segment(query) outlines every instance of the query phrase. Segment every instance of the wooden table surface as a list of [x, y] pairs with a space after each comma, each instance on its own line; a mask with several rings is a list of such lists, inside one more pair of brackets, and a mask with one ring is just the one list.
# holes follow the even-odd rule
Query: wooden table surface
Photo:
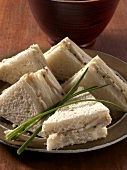
[[[42, 153], [24, 152], [20, 157], [16, 153], [16, 149], [0, 144], [0, 170], [41, 170], [39, 169], [48, 170], [109, 170], [127, 170], [127, 139], [126, 139], [118, 143], [109, 147], [103, 149], [85, 153], [71, 154], [48, 154]], [[50, 46], [47, 40], [47, 37], [38, 26], [31, 14], [29, 7], [26, 0], [8, 0], [0, 0], [0, 55], [5, 54], [11, 51], [22, 50], [28, 47], [32, 44], [38, 43], [41, 46]], [[100, 35], [92, 49], [98, 50], [110, 54], [127, 62], [127, 4], [127, 0], [120, 0], [120, 2], [114, 16], [109, 24], [101, 35]]]

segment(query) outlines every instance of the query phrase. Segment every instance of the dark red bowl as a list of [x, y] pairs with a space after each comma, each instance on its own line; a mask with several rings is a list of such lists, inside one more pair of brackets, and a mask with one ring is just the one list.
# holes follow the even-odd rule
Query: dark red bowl
[[71, 39], [77, 44], [81, 46], [88, 47], [94, 43], [96, 39], [102, 32], [105, 28], [111, 19], [117, 7], [119, 0], [100, 0], [74, 1], [46, 0], [28, 0], [32, 12], [37, 22], [43, 31], [48, 35], [50, 44], [53, 45], [57, 43], [61, 40], [67, 36]]

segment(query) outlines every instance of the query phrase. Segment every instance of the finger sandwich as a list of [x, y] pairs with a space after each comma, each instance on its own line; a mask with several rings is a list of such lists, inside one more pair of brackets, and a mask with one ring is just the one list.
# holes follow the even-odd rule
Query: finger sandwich
[[37, 70], [41, 69], [47, 65], [47, 64], [42, 52], [37, 44], [30, 46], [29, 48], [24, 51], [23, 51], [12, 57], [7, 59], [2, 60], [0, 63], [0, 80], [2, 80], [11, 84], [13, 84], [19, 80], [24, 74], [32, 72], [36, 72]]
[[67, 37], [66, 37], [56, 45], [52, 47], [45, 53], [44, 54], [45, 57], [47, 62], [56, 78], [59, 80], [64, 81], [68, 79], [74, 75], [77, 72], [86, 64], [92, 59], [88, 54], [87, 54], [80, 48], [71, 40]]
[[[89, 141], [97, 140], [97, 139], [106, 137], [107, 135], [107, 130], [106, 126], [110, 124], [111, 122], [111, 117], [109, 113], [110, 112], [108, 108], [101, 103], [96, 101], [85, 101], [87, 102], [82, 102], [64, 107], [64, 108], [59, 109], [50, 117], [43, 123], [42, 131], [43, 135], [47, 137], [47, 150], [58, 149], [68, 145], [78, 144], [85, 143]], [[83, 99], [95, 99], [89, 92], [82, 94], [73, 98], [73, 99], [69, 100], [69, 102]]]
[[[78, 80], [86, 68], [88, 68], [87, 74], [85, 75], [80, 84], [82, 86], [85, 88], [87, 88], [93, 86], [99, 86], [109, 84], [109, 85], [104, 88], [101, 88], [97, 90], [95, 90], [91, 92], [94, 97], [98, 99], [101, 99], [109, 101], [116, 104], [121, 107], [125, 110], [127, 110], [127, 83], [123, 81], [120, 77], [116, 75], [114, 71], [98, 56], [96, 56], [84, 67], [71, 78], [62, 85], [63, 88], [66, 92], [70, 90], [70, 89]], [[112, 107], [112, 105], [106, 105], [111, 109], [116, 109], [116, 107]]]

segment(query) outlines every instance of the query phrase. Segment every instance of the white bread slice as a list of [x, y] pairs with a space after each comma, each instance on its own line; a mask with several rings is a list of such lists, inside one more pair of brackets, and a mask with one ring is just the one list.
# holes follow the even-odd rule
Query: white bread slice
[[[111, 122], [111, 118], [109, 113], [109, 109], [101, 103], [100, 102], [92, 101], [88, 101], [84, 102], [81, 102], [77, 104], [70, 105], [63, 108], [59, 109], [43, 123], [42, 130], [44, 136], [47, 136], [54, 133], [60, 133], [75, 129], [82, 128], [88, 129], [94, 126], [95, 127], [103, 127], [109, 125]], [[89, 93], [85, 93], [83, 94], [82, 94], [73, 98], [74, 99], [69, 100], [69, 102], [83, 99], [96, 99]]]
[[[118, 105], [124, 109], [127, 110], [127, 83], [120, 79], [111, 68], [107, 66], [105, 62], [98, 56], [96, 56], [82, 69], [71, 78], [62, 85], [63, 89], [67, 92], [78, 80], [83, 73], [86, 68], [88, 68], [88, 71], [82, 80], [80, 84], [82, 86], [85, 88], [93, 86], [99, 86], [107, 84], [111, 84], [109, 86], [95, 90], [91, 92], [95, 97], [95, 98], [100, 99], [106, 100], [114, 103]], [[117, 109], [116, 107], [112, 107], [112, 105], [109, 105], [105, 104], [111, 109]]]
[[11, 84], [13, 84], [19, 80], [21, 76], [22, 76], [27, 73], [34, 72], [35, 72], [40, 69], [47, 65], [46, 61], [38, 45], [36, 45], [38, 44], [30, 46], [27, 50], [21, 52], [14, 56], [10, 58], [2, 60], [2, 62], [0, 62], [0, 80], [2, 80]]
[[68, 131], [63, 133], [57, 133], [49, 135], [48, 139], [47, 140], [47, 150], [50, 151], [54, 149], [64, 148], [63, 147], [65, 146], [77, 144], [83, 144], [89, 141], [93, 141], [101, 138], [105, 138], [107, 135], [107, 128], [105, 127], [101, 128], [93, 128], [87, 129], [87, 130], [83, 128], [75, 130]]
[[[63, 91], [61, 87], [57, 81], [53, 88], [52, 84], [52, 80], [48, 80], [44, 77], [48, 77], [48, 73], [56, 82], [55, 78], [51, 73], [48, 68], [37, 71], [37, 72], [34, 73], [26, 74], [20, 78], [20, 80], [5, 90], [3, 92], [0, 96], [0, 116], [1, 116], [10, 121], [16, 125], [19, 125], [36, 115], [43, 112], [43, 111], [56, 103], [61, 100], [62, 96], [61, 94]], [[55, 93], [53, 89], [57, 89], [57, 94]]]
[[87, 54], [80, 48], [71, 40], [67, 37], [66, 37], [56, 45], [52, 47], [45, 53], [44, 54], [45, 57], [47, 62], [56, 78], [59, 80], [64, 81], [70, 78], [71, 77], [84, 66], [84, 64], [88, 63], [92, 58]]
[[18, 81], [18, 82], [11, 86], [7, 89], [3, 91], [3, 92], [0, 96], [0, 116], [1, 116], [10, 121], [16, 125], [20, 125], [21, 124], [30, 118], [42, 112], [43, 109], [44, 111], [44, 108], [42, 104], [39, 100], [39, 99], [29, 85], [29, 84], [26, 83], [25, 78]]

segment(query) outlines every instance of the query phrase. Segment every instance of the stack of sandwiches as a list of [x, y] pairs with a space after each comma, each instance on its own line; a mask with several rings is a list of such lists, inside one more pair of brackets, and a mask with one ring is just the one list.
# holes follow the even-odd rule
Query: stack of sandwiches
[[[111, 117], [109, 113], [109, 109], [101, 103], [100, 102], [92, 101], [85, 101], [87, 102], [83, 102], [76, 104], [70, 105], [56, 111], [52, 116], [47, 119], [49, 120], [44, 121], [42, 129], [43, 135], [47, 137], [47, 150], [50, 151], [54, 149], [58, 149], [68, 145], [80, 144], [99, 139], [100, 138], [105, 138], [107, 135], [107, 127], [105, 127], [111, 123]], [[79, 100], [84, 99], [96, 99], [89, 93], [84, 93], [70, 100], [71, 101]], [[80, 87], [79, 87], [78, 91], [84, 88]]]
[[[78, 91], [93, 86], [98, 86], [108, 84], [110, 85], [100, 89], [87, 93], [81, 94], [68, 101], [69, 102], [84, 99], [103, 99], [115, 103], [127, 111], [127, 84], [120, 79], [104, 62], [99, 56], [94, 57], [93, 59], [88, 55], [67, 37], [48, 51], [43, 55], [38, 45], [34, 45], [24, 51], [9, 59], [3, 60], [0, 64], [0, 80], [13, 84], [9, 88], [5, 89], [0, 96], [0, 116], [10, 121], [16, 125], [19, 125], [31, 118], [41, 113], [55, 104], [60, 101], [63, 97], [79, 79], [86, 68], [89, 69], [79, 85]], [[107, 135], [107, 127], [111, 122], [110, 110], [112, 107], [103, 105], [102, 103], [95, 101], [87, 101], [67, 106], [57, 110], [54, 114], [44, 121], [40, 135], [47, 138], [47, 150], [63, 148], [64, 146], [84, 143], [106, 137]], [[64, 81], [62, 87], [57, 80]], [[34, 127], [31, 131], [35, 131]]]
[[16, 125], [19, 125], [23, 123], [29, 119], [41, 113], [50, 107], [55, 104], [63, 98], [63, 90], [60, 85], [56, 79], [47, 67], [43, 68], [45, 69], [38, 70], [38, 71], [34, 73], [30, 73], [26, 74], [20, 78], [20, 80], [5, 90], [3, 92], [0, 96], [0, 116], [10, 121]]

